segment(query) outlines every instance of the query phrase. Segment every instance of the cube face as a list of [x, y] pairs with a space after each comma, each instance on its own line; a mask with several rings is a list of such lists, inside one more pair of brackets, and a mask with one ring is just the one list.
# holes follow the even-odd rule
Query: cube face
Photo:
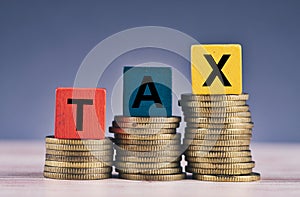
[[172, 75], [171, 68], [163, 67], [124, 67], [124, 71], [123, 78], [124, 81], [123, 86], [123, 112], [124, 116], [142, 116], [146, 117], [151, 116], [172, 116]]
[[105, 139], [105, 124], [106, 102], [106, 90], [98, 88], [58, 88], [56, 91], [56, 101], [55, 124], [55, 138], [66, 139]]
[[241, 46], [238, 44], [224, 44], [216, 45], [212, 44], [210, 45], [193, 45], [191, 48], [191, 62], [192, 90], [194, 94], [242, 94], [242, 63]]

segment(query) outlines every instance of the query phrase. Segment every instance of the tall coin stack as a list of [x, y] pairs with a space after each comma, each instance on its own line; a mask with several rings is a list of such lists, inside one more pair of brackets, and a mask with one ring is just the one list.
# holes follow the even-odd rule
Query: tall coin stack
[[251, 116], [248, 105], [245, 104], [249, 96], [248, 94], [234, 95], [205, 95], [183, 94], [179, 103], [182, 108], [184, 115], [184, 119], [187, 124], [183, 146], [187, 148], [185, 152], [185, 158], [188, 163], [185, 171], [193, 173], [193, 178], [206, 181], [223, 181], [232, 182], [255, 181], [260, 179], [260, 174], [252, 172], [252, 168], [256, 165], [252, 160], [251, 153], [249, 148], [253, 124], [251, 121]]
[[110, 132], [115, 134], [115, 145], [116, 153], [115, 166], [120, 178], [134, 180], [163, 181], [181, 180], [185, 178], [185, 173], [182, 173], [182, 168], [180, 164], [181, 158], [181, 137], [180, 133], [176, 133], [176, 128], [179, 127], [180, 117], [134, 117], [116, 116], [113, 122], [113, 127], [110, 127]]
[[46, 159], [44, 169], [44, 177], [49, 178], [57, 179], [76, 180], [92, 180], [109, 178], [111, 177], [113, 156], [113, 148], [111, 140], [107, 138], [102, 140], [64, 139], [58, 139], [51, 136], [46, 136]]

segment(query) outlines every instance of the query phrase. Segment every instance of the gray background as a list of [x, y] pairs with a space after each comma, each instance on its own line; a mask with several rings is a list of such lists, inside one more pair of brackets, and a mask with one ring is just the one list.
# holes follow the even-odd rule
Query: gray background
[[[201, 43], [239, 43], [243, 45], [244, 92], [248, 92], [251, 96], [249, 103], [255, 124], [254, 135], [254, 141], [300, 142], [299, 121], [299, 75], [300, 69], [299, 61], [300, 29], [299, 23], [300, 15], [300, 1], [293, 1], [289, 0], [281, 1], [256, 0], [248, 1], [239, 0], [235, 1], [173, 1], [98, 1], [54, 0], [48, 1], [34, 0], [0, 0], [0, 88], [1, 92], [0, 113], [0, 139], [41, 139], [53, 132], [54, 122], [55, 88], [61, 86], [72, 86], [78, 69], [83, 59], [92, 48], [102, 40], [111, 35], [125, 29], [134, 27], [151, 25], [168, 27], [177, 29], [195, 38]], [[182, 71], [189, 75], [189, 67], [187, 63]]]

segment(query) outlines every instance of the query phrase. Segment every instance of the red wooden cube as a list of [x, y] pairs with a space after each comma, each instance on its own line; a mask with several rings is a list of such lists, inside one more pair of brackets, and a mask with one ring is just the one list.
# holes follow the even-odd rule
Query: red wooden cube
[[106, 102], [106, 90], [98, 88], [56, 88], [56, 101], [55, 124], [55, 138], [66, 139], [104, 139], [105, 135], [105, 124]]

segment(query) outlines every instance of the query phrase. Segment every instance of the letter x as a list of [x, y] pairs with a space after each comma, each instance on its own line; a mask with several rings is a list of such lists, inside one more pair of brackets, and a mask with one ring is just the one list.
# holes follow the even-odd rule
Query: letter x
[[211, 66], [213, 70], [207, 79], [204, 83], [203, 86], [209, 86], [212, 84], [216, 77], [218, 77], [223, 85], [226, 86], [231, 86], [230, 82], [228, 80], [222, 71], [221, 71], [223, 67], [229, 58], [231, 56], [228, 54], [226, 54], [222, 56], [218, 64], [217, 65], [215, 61], [213, 58], [210, 54], [203, 55]]

